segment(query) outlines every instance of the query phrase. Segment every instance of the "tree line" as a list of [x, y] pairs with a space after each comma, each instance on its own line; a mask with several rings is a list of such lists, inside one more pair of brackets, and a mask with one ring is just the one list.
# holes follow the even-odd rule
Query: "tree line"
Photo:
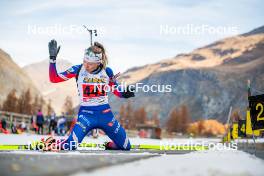
[[[128, 103], [121, 105], [119, 112], [119, 120], [124, 127], [124, 128], [129, 129], [136, 129], [138, 124], [139, 125], [150, 125], [154, 126], [161, 127], [160, 120], [160, 115], [158, 111], [151, 112], [147, 112], [145, 107], [143, 106], [134, 109], [129, 101]], [[176, 107], [172, 108], [171, 112], [168, 114], [167, 121], [163, 127], [170, 133], [174, 132], [185, 133], [187, 130], [188, 126], [191, 121], [191, 118], [188, 109], [187, 105], [183, 105], [178, 108]]]
[[137, 127], [137, 125], [147, 125], [159, 127], [160, 126], [160, 122], [158, 112], [156, 111], [148, 115], [144, 106], [137, 108], [133, 108], [130, 102], [129, 102], [126, 104], [121, 105], [118, 118], [123, 127], [127, 129], [136, 129]]
[[19, 96], [16, 89], [12, 89], [7, 95], [6, 99], [3, 102], [1, 109], [3, 111], [13, 112], [18, 113], [31, 115], [33, 113], [37, 112], [39, 108], [40, 109], [45, 110], [47, 114], [52, 114], [50, 113], [54, 110], [53, 109], [51, 106], [51, 102], [50, 100], [47, 104], [45, 101], [42, 97], [37, 95], [33, 97], [31, 93], [30, 89], [28, 89], [25, 91], [23, 91]]
[[[166, 128], [169, 133], [179, 133], [187, 135], [196, 136], [206, 136], [206, 137], [222, 135], [225, 133], [226, 129], [225, 125], [222, 123], [214, 119], [207, 119], [201, 118], [195, 121], [193, 121], [190, 114], [188, 109], [189, 109], [187, 105], [181, 105], [179, 108], [175, 107], [170, 111], [168, 119], [166, 123]], [[232, 117], [237, 118], [237, 113], [234, 113]]]
[[[193, 121], [187, 105], [183, 104], [177, 107], [173, 107], [168, 114], [165, 122], [161, 127], [160, 120], [160, 116], [158, 111], [151, 112], [147, 112], [144, 106], [137, 108], [133, 108], [129, 101], [127, 104], [123, 104], [120, 108], [119, 115], [119, 119], [122, 125], [127, 129], [136, 129], [138, 124], [145, 124], [145, 125], [149, 124], [153, 126], [159, 126], [169, 134], [175, 134], [177, 133], [185, 135], [202, 136], [214, 136], [221, 135], [225, 133], [225, 125], [220, 122], [216, 120], [211, 120], [213, 119], [206, 120], [203, 118]], [[237, 119], [237, 112], [232, 115]]]
[[[37, 95], [33, 96], [31, 93], [30, 88], [25, 91], [23, 91], [19, 96], [16, 89], [12, 89], [7, 95], [5, 100], [3, 102], [1, 107], [0, 105], [0, 109], [3, 111], [13, 112], [18, 113], [30, 115], [35, 114], [38, 110], [42, 110], [43, 113], [49, 116], [54, 112], [54, 110], [51, 104], [51, 100], [48, 100], [48, 102], [45, 101], [41, 95]], [[67, 96], [64, 103], [62, 107], [62, 112], [63, 112], [68, 115], [74, 115], [74, 109], [72, 99], [70, 96]]]

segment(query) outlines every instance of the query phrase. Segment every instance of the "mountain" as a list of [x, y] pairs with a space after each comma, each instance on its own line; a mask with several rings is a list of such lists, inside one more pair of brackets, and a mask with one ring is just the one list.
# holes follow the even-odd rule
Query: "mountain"
[[[73, 105], [75, 106], [77, 105], [79, 101], [78, 97], [76, 84], [74, 79], [69, 80], [65, 82], [57, 83], [59, 84], [53, 83], [52, 84], [49, 80], [49, 63], [48, 59], [47, 59], [40, 62], [35, 63], [25, 66], [23, 69], [30, 77], [31, 78], [38, 89], [42, 94], [44, 98], [47, 102], [51, 100], [52, 107], [54, 108], [55, 112], [60, 114], [62, 110], [63, 104], [65, 100], [66, 96], [71, 96], [73, 101]], [[64, 71], [72, 66], [73, 65], [69, 62], [65, 60], [58, 59], [57, 64], [57, 68], [58, 72], [63, 71]]]
[[[130, 69], [123, 73], [119, 80], [130, 84], [141, 83], [149, 85], [158, 84], [171, 85], [172, 89], [172, 93], [155, 93], [139, 91], [136, 95], [136, 97], [131, 99], [131, 104], [135, 107], [145, 106], [148, 112], [154, 111], [158, 111], [162, 122], [165, 122], [172, 107], [179, 106], [185, 103], [189, 108], [193, 120], [203, 118], [207, 118], [217, 119], [223, 122], [226, 121], [230, 105], [234, 109], [239, 108], [243, 113], [247, 105], [247, 80], [250, 79], [252, 83], [252, 88], [264, 91], [264, 26], [244, 34], [227, 38], [197, 49], [187, 54], [180, 54], [172, 58], [160, 61], [160, 62]], [[121, 104], [126, 101], [117, 101], [112, 97], [111, 103], [114, 111], [118, 111]]]
[[7, 95], [11, 90], [15, 88], [17, 90], [17, 94], [19, 95], [24, 91], [28, 89], [30, 89], [33, 96], [36, 95], [40, 94], [32, 81], [28, 76], [12, 59], [6, 52], [1, 49], [0, 50], [0, 104], [2, 104], [4, 100], [5, 100]]

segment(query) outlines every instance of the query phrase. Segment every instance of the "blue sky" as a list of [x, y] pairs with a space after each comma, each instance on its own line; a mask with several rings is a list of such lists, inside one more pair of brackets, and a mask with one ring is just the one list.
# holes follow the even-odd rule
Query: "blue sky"
[[[157, 62], [163, 59], [170, 58], [180, 53], [189, 52], [198, 47], [205, 45], [222, 38], [249, 31], [255, 28], [263, 25], [264, 14], [263, 9], [264, 5], [264, 1], [258, 0], [223, 0], [219, 1], [213, 0], [206, 0], [202, 1], [194, 0], [187, 1], [169, 0], [158, 1], [152, 0], [145, 0], [133, 1], [125, 0], [121, 1], [99, 0], [95, 1], [75, 0], [45, 0], [47, 1], [0, 0], [0, 48], [9, 53], [16, 63], [22, 66], [49, 58], [47, 45], [50, 39], [55, 38], [62, 46], [59, 56], [59, 59], [63, 58], [75, 64], [82, 62], [83, 53], [85, 48], [89, 47], [89, 34], [81, 27], [84, 24], [91, 28], [95, 28], [99, 30], [96, 40], [104, 44], [107, 50], [110, 60], [110, 65], [117, 71], [124, 71], [130, 67], [143, 65]], [[192, 32], [174, 32], [178, 28], [190, 29], [190, 25], [193, 28], [205, 27], [213, 29], [229, 29], [224, 32], [211, 32], [204, 31], [196, 33]], [[34, 33], [32, 29], [37, 29], [41, 32]], [[60, 34], [60, 29], [65, 29], [66, 32]], [[169, 32], [163, 32], [167, 28]]]

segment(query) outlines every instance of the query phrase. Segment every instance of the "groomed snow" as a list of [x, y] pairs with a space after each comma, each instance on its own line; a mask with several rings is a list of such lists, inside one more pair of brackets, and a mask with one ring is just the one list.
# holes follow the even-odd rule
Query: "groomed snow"
[[131, 163], [98, 169], [91, 173], [81, 172], [71, 175], [74, 176], [86, 176], [84, 175], [95, 176], [121, 175], [130, 176], [170, 176], [174, 175], [185, 176], [264, 176], [264, 161], [251, 155], [241, 151], [233, 150], [225, 150], [221, 151], [217, 150], [211, 150], [209, 151], [205, 151], [193, 152], [188, 154], [180, 155], [164, 155], [160, 157], [156, 157], [133, 162]]
[[[130, 163], [114, 166], [102, 168], [89, 173], [85, 172], [80, 172], [73, 175], [74, 176], [93, 175], [91, 176], [114, 175], [137, 176], [157, 176], [174, 175], [187, 176], [191, 175], [204, 176], [244, 176], [249, 176], [253, 175], [260, 176], [264, 176], [264, 161], [254, 156], [241, 151], [226, 149], [221, 150], [219, 149], [212, 149], [208, 151], [201, 151], [178, 155], [163, 155], [159, 157], [154, 157], [137, 161]], [[131, 138], [131, 144], [160, 144], [160, 142], [173, 144], [204, 143], [216, 143], [220, 141], [220, 139], [197, 138], [167, 139], [158, 140], [152, 139]], [[27, 142], [39, 140], [45, 136], [32, 134], [10, 135], [0, 134], [0, 144], [27, 144]], [[110, 139], [107, 137], [101, 137], [97, 139], [85, 137], [84, 142], [102, 143]], [[82, 153], [67, 152], [66, 155], [78, 155]], [[59, 138], [67, 138], [65, 137], [56, 137]], [[49, 153], [53, 155], [57, 153]]]

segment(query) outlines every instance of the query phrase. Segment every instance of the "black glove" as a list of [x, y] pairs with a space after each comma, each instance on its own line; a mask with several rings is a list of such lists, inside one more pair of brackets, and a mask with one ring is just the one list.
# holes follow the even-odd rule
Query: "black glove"
[[135, 95], [134, 91], [135, 91], [134, 87], [133, 87], [129, 85], [129, 87], [128, 85], [124, 92], [122, 92], [122, 97], [126, 98], [135, 97]]
[[51, 60], [55, 61], [60, 49], [60, 45], [58, 48], [57, 45], [56, 39], [55, 41], [54, 39], [50, 41], [48, 45], [49, 49], [49, 53], [50, 57]]

